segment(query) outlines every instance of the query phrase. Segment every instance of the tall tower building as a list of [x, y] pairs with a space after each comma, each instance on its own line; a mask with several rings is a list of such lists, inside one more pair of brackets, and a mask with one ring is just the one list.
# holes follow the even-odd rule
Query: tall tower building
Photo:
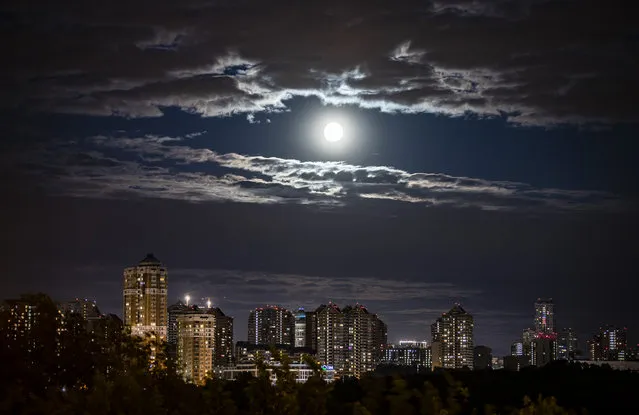
[[177, 303], [170, 305], [167, 309], [167, 341], [168, 345], [173, 346], [177, 345], [178, 333], [177, 320], [177, 316], [189, 310], [189, 306], [179, 300]]
[[295, 321], [292, 313], [284, 308], [277, 306], [267, 306], [254, 309], [250, 312], [248, 322], [248, 342], [254, 344], [268, 344], [272, 345], [279, 344], [294, 345], [294, 341]]
[[167, 294], [168, 278], [166, 269], [152, 254], [148, 254], [138, 265], [126, 268], [124, 272], [123, 303], [123, 313], [125, 326], [130, 328], [133, 335], [142, 335], [146, 333], [152, 333], [161, 339], [166, 339], [167, 333]]
[[294, 347], [306, 347], [306, 335], [307, 327], [306, 314], [303, 308], [299, 308], [295, 314], [294, 317], [295, 322], [294, 325], [295, 337], [294, 342]]
[[[474, 324], [473, 317], [468, 313], [457, 303], [449, 312], [445, 313], [431, 326], [432, 342], [432, 348], [438, 347], [441, 350], [433, 351], [433, 358], [441, 356], [441, 366], [445, 368], [458, 369], [466, 367], [473, 368], [473, 353], [474, 345], [473, 336]], [[433, 361], [433, 367], [439, 366], [439, 362]]]
[[578, 342], [577, 337], [573, 329], [569, 328], [564, 328], [559, 334], [557, 338], [557, 355], [558, 360], [574, 360], [578, 349]]
[[555, 333], [555, 324], [554, 305], [552, 299], [543, 299], [539, 298], [535, 303], [535, 311], [534, 326], [536, 333], [540, 333], [551, 334]]
[[345, 346], [344, 329], [344, 317], [340, 309], [336, 304], [329, 302], [328, 305], [321, 305], [316, 309], [315, 314], [317, 329], [317, 336], [316, 355], [318, 360], [323, 364], [333, 366], [337, 368], [343, 367]]
[[207, 378], [211, 376], [214, 368], [227, 364], [231, 361], [233, 344], [233, 319], [227, 316], [218, 308], [211, 308], [196, 312], [185, 312], [176, 315], [177, 327], [177, 351], [178, 369], [185, 380], [200, 385], [204, 384]]
[[306, 328], [305, 343], [305, 347], [309, 348], [315, 352], [317, 351], [318, 339], [318, 327], [317, 314], [315, 310], [313, 311], [306, 311]]
[[356, 305], [354, 306], [347, 306], [342, 310], [344, 326], [343, 327], [344, 348], [342, 349], [344, 362], [343, 363], [342, 373], [345, 375], [358, 377], [365, 372], [374, 370], [381, 360], [382, 357], [383, 347], [386, 343], [386, 326], [375, 314], [371, 314], [363, 305]]

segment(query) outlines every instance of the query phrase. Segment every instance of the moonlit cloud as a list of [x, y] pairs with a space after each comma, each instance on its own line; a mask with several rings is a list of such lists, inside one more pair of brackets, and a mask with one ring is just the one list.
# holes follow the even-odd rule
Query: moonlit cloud
[[0, 92], [0, 106], [103, 116], [160, 117], [167, 106], [213, 117], [244, 113], [253, 121], [251, 114], [285, 110], [289, 99], [296, 96], [314, 96], [331, 105], [351, 104], [389, 112], [442, 114], [456, 116], [471, 113], [486, 117], [506, 117], [514, 123], [528, 124], [637, 122], [637, 111], [626, 91], [636, 90], [639, 65], [634, 48], [634, 21], [620, 2], [511, 0], [405, 1], [398, 7], [378, 1], [308, 1], [291, 8], [289, 2], [278, 0], [266, 3], [250, 0], [231, 2], [117, 0], [90, 7], [78, 4], [65, 9], [54, 3], [14, 0], [0, 7], [9, 22], [23, 22], [6, 27], [2, 88]]
[[30, 174], [42, 174], [50, 183], [50, 188], [63, 194], [82, 197], [119, 198], [134, 196], [199, 201], [225, 201], [266, 204], [291, 203], [336, 206], [368, 201], [407, 203], [429, 206], [442, 206], [476, 208], [487, 210], [615, 210], [628, 208], [620, 198], [610, 193], [594, 191], [537, 188], [524, 183], [452, 176], [438, 173], [410, 172], [388, 166], [365, 166], [336, 161], [312, 161], [216, 152], [208, 149], [189, 146], [188, 138], [151, 136], [133, 137], [117, 137], [95, 136], [82, 141], [84, 146], [92, 146], [93, 151], [79, 150], [77, 142], [58, 145], [40, 152], [41, 161], [34, 161], [33, 155], [28, 156]]

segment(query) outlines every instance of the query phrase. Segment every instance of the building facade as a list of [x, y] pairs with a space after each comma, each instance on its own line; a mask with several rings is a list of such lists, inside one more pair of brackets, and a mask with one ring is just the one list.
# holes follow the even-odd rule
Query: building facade
[[344, 333], [344, 317], [340, 309], [336, 304], [329, 302], [328, 305], [321, 305], [315, 310], [316, 326], [316, 351], [317, 359], [323, 364], [339, 368], [343, 366], [346, 343]]
[[382, 364], [413, 367], [414, 367], [418, 373], [419, 371], [432, 368], [432, 360], [431, 349], [429, 346], [401, 345], [397, 346], [393, 346], [384, 349], [383, 354]]
[[473, 367], [474, 370], [488, 370], [492, 369], [492, 362], [493, 358], [492, 353], [492, 348], [485, 346], [474, 346]]
[[354, 306], [347, 306], [342, 310], [344, 325], [344, 333], [343, 335], [345, 342], [343, 350], [343, 366], [340, 368], [344, 376], [354, 376], [358, 377], [363, 373], [374, 370], [381, 360], [381, 354], [386, 342], [385, 337], [386, 328], [384, 324], [375, 314], [371, 314], [363, 305], [356, 305]]
[[339, 376], [349, 376], [358, 377], [366, 372], [374, 370], [381, 361], [384, 347], [387, 341], [387, 327], [376, 314], [371, 313], [362, 305], [347, 306], [341, 309], [335, 304], [329, 301], [328, 305], [322, 305], [314, 312], [313, 316], [317, 329], [316, 355], [319, 362], [334, 369]]
[[567, 360], [571, 361], [575, 359], [578, 352], [578, 340], [576, 334], [573, 329], [569, 328], [565, 328], [557, 335], [557, 360]]
[[306, 317], [306, 313], [303, 308], [299, 308], [296, 312], [294, 316], [294, 347], [306, 347], [306, 336], [307, 328]]
[[[255, 377], [260, 376], [260, 370], [255, 363], [240, 363], [225, 367], [215, 368], [215, 375], [221, 379], [228, 380], [237, 380], [241, 375], [250, 374]], [[296, 362], [289, 365], [289, 372], [294, 375], [296, 383], [304, 383], [314, 375], [313, 369], [305, 363]], [[270, 380], [273, 385], [277, 383], [277, 371], [282, 368], [279, 363], [275, 361], [271, 361], [266, 364], [266, 370]], [[331, 367], [324, 365], [322, 367], [321, 378], [326, 382], [332, 382], [335, 377], [335, 370]]]
[[544, 333], [548, 334], [555, 333], [555, 321], [554, 304], [552, 299], [546, 299], [538, 298], [534, 305], [535, 309], [534, 328], [536, 333]]
[[168, 319], [167, 312], [167, 296], [168, 280], [167, 269], [152, 254], [148, 254], [138, 265], [126, 268], [124, 272], [123, 303], [123, 318], [125, 326], [130, 328], [132, 335], [139, 335], [152, 334], [160, 339], [166, 339]]
[[441, 315], [431, 327], [431, 332], [433, 344], [432, 348], [439, 347], [437, 352], [433, 349], [433, 358], [437, 355], [441, 362], [433, 363], [433, 367], [440, 367], [450, 369], [473, 368], [474, 330], [474, 323], [472, 315], [468, 314], [458, 303], [448, 312]]
[[267, 344], [276, 345], [280, 344], [291, 345], [295, 345], [295, 320], [291, 312], [282, 307], [276, 306], [267, 306], [251, 310], [248, 320], [248, 341], [254, 344]]
[[606, 326], [599, 329], [599, 332], [594, 335], [588, 343], [589, 360], [594, 361], [623, 361], [628, 359], [627, 350], [627, 329], [613, 326]]
[[200, 385], [204, 384], [207, 378], [212, 376], [215, 367], [227, 365], [232, 361], [233, 337], [233, 319], [227, 316], [218, 308], [209, 308], [200, 312], [184, 313], [176, 315], [177, 327], [177, 354], [178, 370], [185, 380]]
[[177, 316], [185, 312], [190, 308], [184, 302], [179, 301], [174, 304], [170, 305], [167, 309], [167, 343], [170, 345], [177, 345], [178, 333]]

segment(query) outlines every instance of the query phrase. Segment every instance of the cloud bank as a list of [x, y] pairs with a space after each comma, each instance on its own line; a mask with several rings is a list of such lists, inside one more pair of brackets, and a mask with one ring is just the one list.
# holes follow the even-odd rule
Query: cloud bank
[[619, 0], [603, 3], [595, 1], [509, 0], [403, 1], [400, 6], [382, 1], [328, 1], [186, 0], [182, 1], [116, 0], [99, 4], [74, 1], [61, 4], [37, 0], [12, 0], [0, 6], [3, 17], [4, 64], [0, 70], [0, 106], [69, 113], [139, 117], [161, 116], [163, 107], [177, 107], [206, 116], [246, 115], [285, 110], [288, 99], [297, 96], [317, 96], [326, 104], [348, 104], [390, 112], [443, 114], [453, 116], [472, 113], [482, 116], [504, 116], [514, 123], [529, 124], [637, 122], [639, 115], [628, 91], [639, 90], [637, 40], [634, 18]]
[[336, 161], [313, 161], [215, 152], [209, 149], [190, 146], [188, 139], [153, 136], [132, 137], [110, 136], [95, 136], [84, 140], [52, 145], [38, 152], [39, 161], [32, 152], [20, 161], [29, 174], [41, 177], [50, 189], [61, 194], [80, 197], [115, 198], [146, 197], [185, 200], [196, 202], [215, 201], [267, 204], [291, 203], [324, 206], [342, 206], [356, 203], [391, 202], [417, 205], [496, 210], [550, 210], [567, 211], [590, 210], [615, 210], [627, 208], [621, 198], [607, 192], [545, 188], [538, 188], [524, 183], [452, 176], [438, 173], [410, 172], [389, 166], [365, 166]]

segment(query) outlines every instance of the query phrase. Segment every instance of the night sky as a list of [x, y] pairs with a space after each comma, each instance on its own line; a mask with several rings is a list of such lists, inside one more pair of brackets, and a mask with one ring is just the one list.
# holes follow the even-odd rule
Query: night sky
[[[634, 306], [638, 290], [639, 113], [636, 102], [639, 85], [639, 32], [625, 2], [528, 0], [380, 1], [125, 0], [79, 1], [9, 0], [0, 6], [3, 63], [0, 67], [1, 230], [0, 297], [9, 298], [24, 292], [45, 291], [58, 300], [80, 297], [95, 299], [103, 312], [121, 313], [122, 270], [152, 252], [169, 268], [169, 304], [189, 293], [192, 298], [208, 297], [235, 320], [235, 340], [245, 340], [248, 310], [265, 304], [312, 308], [328, 301], [364, 304], [388, 324], [390, 342], [403, 338], [430, 339], [430, 324], [457, 301], [476, 318], [475, 343], [491, 346], [497, 354], [507, 354], [510, 345], [532, 321], [535, 298], [554, 298], [558, 327], [575, 327], [583, 343], [601, 324], [627, 325], [632, 342], [639, 341], [639, 314]], [[341, 123], [345, 136], [338, 142], [326, 141], [322, 131], [329, 121]]]

